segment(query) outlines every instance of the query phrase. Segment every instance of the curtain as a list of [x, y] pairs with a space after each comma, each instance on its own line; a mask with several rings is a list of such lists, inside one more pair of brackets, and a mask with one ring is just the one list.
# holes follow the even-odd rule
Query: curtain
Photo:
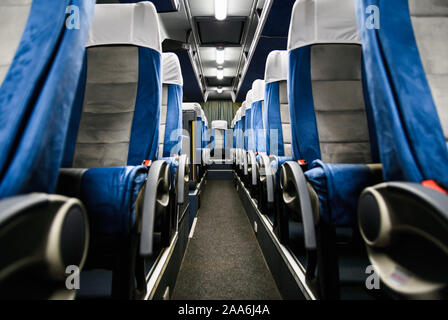
[[200, 103], [206, 115], [210, 127], [212, 121], [217, 120], [226, 120], [228, 123], [229, 128], [235, 115], [237, 110], [241, 107], [241, 103], [234, 103], [230, 101], [209, 101], [205, 103]]

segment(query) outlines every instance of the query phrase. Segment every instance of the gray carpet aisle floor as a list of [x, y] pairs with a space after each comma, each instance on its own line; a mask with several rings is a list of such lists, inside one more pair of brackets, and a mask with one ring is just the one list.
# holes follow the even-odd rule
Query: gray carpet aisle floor
[[282, 299], [269, 270], [238, 195], [230, 180], [209, 180], [201, 199], [201, 208], [193, 239], [190, 240], [173, 295], [174, 300], [202, 300], [206, 299], [217, 300], [251, 299], [256, 300]]

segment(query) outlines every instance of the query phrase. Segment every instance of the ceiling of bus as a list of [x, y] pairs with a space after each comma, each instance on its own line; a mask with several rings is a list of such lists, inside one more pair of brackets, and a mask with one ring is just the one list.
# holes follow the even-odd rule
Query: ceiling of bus
[[[201, 102], [205, 100], [232, 100], [241, 102], [255, 79], [263, 78], [267, 55], [270, 51], [286, 49], [286, 45], [290, 15], [295, 0], [228, 0], [228, 17], [222, 24], [214, 19], [214, 0], [179, 0], [179, 10], [170, 12], [170, 8], [174, 8], [173, 0], [152, 0], [159, 12], [162, 25], [162, 38], [187, 43], [192, 47], [190, 52], [183, 50], [174, 50], [178, 55], [181, 62], [184, 79], [184, 99], [189, 102]], [[216, 46], [225, 45], [224, 80], [216, 80]], [[97, 3], [120, 3], [138, 2], [137, 0], [98, 0]], [[217, 93], [218, 86], [223, 89], [223, 93]]]

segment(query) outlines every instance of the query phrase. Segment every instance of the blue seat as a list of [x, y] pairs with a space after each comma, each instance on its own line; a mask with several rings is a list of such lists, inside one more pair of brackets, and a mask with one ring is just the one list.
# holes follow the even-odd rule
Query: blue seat
[[247, 151], [247, 147], [246, 126], [246, 111], [248, 104], [246, 101], [243, 101], [241, 109], [240, 122], [241, 135], [240, 140], [241, 140], [240, 159], [240, 163], [241, 179], [243, 179], [245, 174], [247, 174], [246, 169], [247, 171], [247, 164], [245, 165], [246, 160], [247, 162], [247, 155], [246, 157]]
[[[169, 244], [172, 231], [172, 206], [170, 169], [169, 162], [157, 160], [162, 91], [162, 60], [158, 16], [152, 3], [145, 2], [136, 4], [96, 5], [94, 18], [89, 34], [83, 72], [80, 78], [66, 143], [63, 164], [59, 179], [59, 189], [61, 193], [79, 197], [85, 205], [91, 224], [91, 245], [87, 263], [89, 269], [100, 268], [113, 270], [112, 296], [133, 299], [137, 291], [135, 285], [137, 278], [140, 291], [146, 289], [142, 268], [136, 272], [136, 265], [140, 258], [156, 254], [160, 248]], [[156, 197], [161, 197], [166, 200], [156, 202]], [[155, 239], [161, 239], [160, 246], [156, 245]], [[145, 184], [147, 180], [158, 182]]]
[[173, 53], [162, 53], [162, 103], [161, 116], [159, 130], [159, 142], [158, 159], [170, 158], [181, 155], [182, 131], [182, 108], [183, 86], [183, 81], [182, 74], [178, 57]]
[[248, 157], [249, 157], [248, 152], [255, 150], [255, 138], [253, 134], [252, 120], [252, 116], [253, 100], [252, 98], [253, 92], [251, 88], [247, 93], [246, 96], [244, 108], [244, 144], [242, 160], [243, 160], [243, 171], [242, 180], [246, 187], [250, 187], [251, 183], [251, 180], [249, 176], [249, 172]]
[[231, 165], [233, 162], [232, 158], [233, 140], [233, 131], [231, 127], [229, 128], [227, 127], [224, 131], [224, 163], [227, 165]]
[[228, 139], [226, 137], [228, 134], [228, 125], [227, 121], [223, 120], [216, 120], [211, 122], [211, 150], [213, 162], [218, 164], [222, 164], [226, 162], [226, 144]]
[[446, 236], [448, 223], [448, 151], [447, 147], [448, 135], [448, 60], [448, 5], [446, 1], [423, 0], [371, 1], [363, 0], [357, 2], [358, 21], [363, 47], [368, 93], [371, 100], [380, 156], [383, 167], [383, 177], [386, 182], [366, 189], [361, 197], [358, 209], [359, 226], [372, 264], [384, 285], [394, 297], [420, 299], [446, 299], [447, 280], [446, 276], [448, 240]]
[[[75, 265], [82, 269], [84, 264], [89, 241], [88, 220], [83, 206], [79, 200], [55, 195], [58, 172], [61, 165], [65, 139], [76, 90], [77, 80], [81, 72], [86, 40], [94, 8], [94, 1], [65, 0], [56, 2], [47, 0], [9, 1], [0, 3], [0, 41], [2, 45], [0, 57], [0, 200], [0, 298], [15, 299], [34, 298], [43, 299], [52, 298], [58, 291], [60, 299], [74, 298], [76, 292], [65, 288], [66, 266]], [[78, 14], [82, 17], [77, 24], [70, 24], [71, 19]]]
[[263, 110], [265, 152], [259, 156], [259, 190], [258, 201], [260, 211], [273, 219], [276, 206], [278, 199], [279, 177], [280, 170], [278, 170], [284, 162], [292, 160], [291, 139], [291, 130], [287, 88], [288, 64], [288, 51], [272, 51], [269, 55], [266, 63], [265, 78], [265, 107]]
[[190, 168], [188, 164], [188, 160], [192, 156], [182, 151], [183, 145], [187, 138], [183, 131], [183, 113], [182, 109], [183, 93], [183, 79], [181, 67], [178, 56], [174, 53], [162, 53], [162, 100], [161, 115], [159, 127], [159, 147], [157, 159], [167, 162], [170, 166], [171, 176], [171, 190], [170, 194], [172, 231], [177, 230], [177, 225], [178, 221], [183, 215], [188, 206], [188, 197]]
[[[185, 205], [184, 196], [188, 187], [188, 179], [186, 186], [183, 179], [185, 175], [189, 175], [187, 163], [186, 164], [187, 155], [182, 155], [183, 128], [182, 117], [183, 83], [183, 78], [179, 59], [175, 53], [162, 53], [162, 100], [161, 115], [159, 127], [159, 146], [157, 159], [165, 161], [170, 164], [172, 180], [173, 192], [172, 197], [179, 196], [177, 200], [178, 205]], [[179, 168], [182, 172], [177, 172]], [[180, 179], [180, 184], [177, 183]]]
[[250, 193], [253, 198], [257, 198], [259, 191], [258, 178], [259, 174], [258, 167], [258, 158], [259, 153], [266, 154], [266, 149], [264, 125], [263, 121], [264, 121], [263, 113], [265, 104], [265, 84], [264, 80], [258, 79], [253, 82], [251, 91], [252, 93], [252, 99], [251, 118], [250, 122], [252, 127], [250, 139], [252, 140], [251, 147], [248, 151], [247, 161], [248, 167], [249, 182], [248, 186]]
[[[350, 0], [336, 1], [310, 1], [300, 0], [295, 3], [292, 15], [288, 44], [289, 58], [289, 71], [288, 82], [292, 139], [292, 156], [294, 161], [289, 161], [282, 165], [280, 179], [283, 201], [277, 217], [277, 232], [284, 243], [288, 241], [288, 223], [284, 221], [286, 216], [301, 222], [304, 230], [303, 239], [307, 254], [307, 275], [309, 284], [314, 281], [319, 283], [316, 294], [323, 298], [339, 298], [339, 275], [338, 256], [336, 252], [337, 232], [338, 228], [351, 228], [356, 231], [356, 210], [359, 197], [363, 189], [380, 181], [381, 166], [372, 164], [378, 161], [375, 134], [372, 124], [370, 103], [364, 88], [362, 53], [356, 21], [354, 2]], [[309, 168], [300, 168], [299, 161], [307, 164]]]
[[245, 104], [244, 102], [241, 107], [237, 110], [234, 121], [235, 121], [234, 129], [234, 133], [235, 155], [235, 166], [237, 174], [240, 176], [242, 171], [242, 167], [241, 154], [243, 148], [244, 142], [243, 135], [245, 134], [243, 133], [242, 120], [243, 108]]
[[203, 145], [204, 121], [202, 120], [203, 112], [201, 106], [197, 103], [185, 103], [182, 105], [183, 115], [183, 125], [184, 129], [188, 135], [187, 142], [188, 140], [188, 144], [183, 152], [188, 153], [190, 160], [190, 189], [195, 189], [201, 178], [204, 169], [202, 155], [203, 157]]
[[202, 160], [202, 164], [204, 168], [203, 173], [205, 173], [205, 171], [208, 165], [210, 165], [210, 159], [209, 136], [208, 121], [204, 111], [201, 106], [201, 118], [202, 128], [201, 139], [202, 157], [201, 155]]
[[265, 126], [264, 122], [265, 118], [263, 117], [265, 106], [265, 80], [258, 79], [253, 82], [252, 88], [253, 96], [253, 106], [252, 119], [254, 135], [255, 153], [266, 154], [266, 143]]

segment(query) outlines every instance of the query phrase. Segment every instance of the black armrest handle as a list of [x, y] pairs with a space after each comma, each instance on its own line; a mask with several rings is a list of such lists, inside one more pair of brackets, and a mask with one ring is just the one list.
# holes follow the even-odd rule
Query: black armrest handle
[[248, 159], [250, 159], [251, 170], [251, 185], [254, 186], [257, 184], [256, 161], [256, 157], [254, 152], [252, 151], [248, 151]]
[[39, 193], [13, 197], [0, 201], [0, 282], [10, 276], [28, 268], [38, 268], [39, 272], [43, 277], [47, 276], [56, 281], [63, 281], [66, 277], [66, 267], [72, 265], [82, 269], [86, 258], [89, 242], [89, 222], [84, 208], [79, 200], [62, 196]]
[[271, 161], [267, 155], [260, 155], [260, 162], [262, 169], [263, 167], [264, 172], [260, 173], [263, 174], [266, 178], [267, 199], [268, 203], [273, 203], [275, 198], [274, 195], [274, 182], [275, 182], [271, 165]]
[[178, 166], [177, 187], [177, 203], [182, 205], [185, 201], [185, 186], [188, 185], [189, 179], [189, 172], [188, 159], [187, 155], [184, 154], [179, 157], [178, 163], [179, 167]]
[[370, 261], [384, 284], [393, 292], [395, 297], [404, 297], [408, 299], [446, 299], [448, 284], [446, 275], [448, 251], [448, 195], [416, 183], [400, 182], [387, 182], [366, 188], [361, 195], [358, 206], [358, 220], [360, 231], [366, 245]]
[[291, 201], [291, 190], [296, 198], [297, 196], [304, 230], [305, 246], [308, 250], [316, 250], [316, 240], [314, 216], [313, 214], [311, 200], [307, 184], [307, 181], [302, 169], [297, 162], [290, 161], [283, 163], [280, 182], [283, 195], [283, 200], [286, 204]]
[[152, 163], [149, 169], [147, 181], [145, 189], [144, 200], [142, 214], [142, 221], [140, 239], [140, 255], [144, 257], [151, 256], [153, 252], [153, 235], [154, 237], [155, 219], [157, 214], [168, 214], [170, 197], [170, 175], [169, 166], [166, 161], [159, 160]]

